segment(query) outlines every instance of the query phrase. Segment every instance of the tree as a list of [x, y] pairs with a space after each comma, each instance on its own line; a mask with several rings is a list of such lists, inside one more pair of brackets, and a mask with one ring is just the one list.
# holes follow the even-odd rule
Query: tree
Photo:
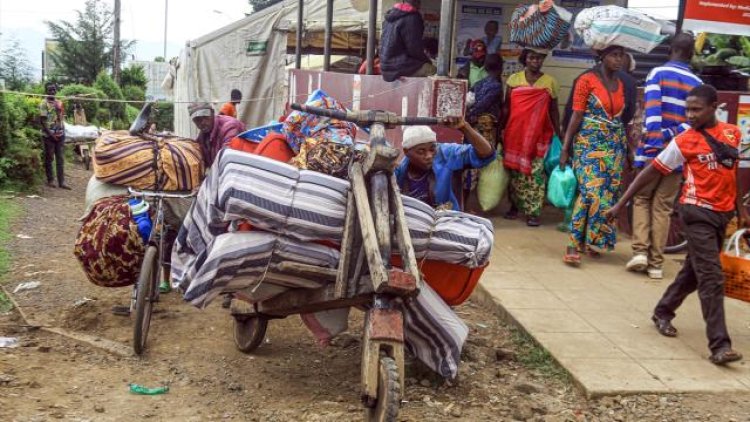
[[124, 88], [129, 85], [138, 87], [145, 91], [148, 83], [148, 79], [145, 73], [143, 66], [139, 65], [132, 65], [127, 68], [122, 70], [121, 75], [120, 86]]
[[0, 52], [0, 79], [4, 79], [7, 89], [19, 91], [23, 90], [27, 84], [31, 82], [33, 74], [31, 65], [25, 51], [17, 39], [11, 38], [8, 43]]
[[[56, 22], [45, 22], [54, 39], [59, 43], [57, 49], [50, 54], [61, 75], [71, 80], [89, 85], [93, 83], [101, 71], [112, 67], [113, 61], [113, 28], [114, 20], [112, 11], [102, 2], [98, 0], [87, 0], [83, 11], [76, 11], [77, 17], [75, 22], [62, 21]], [[120, 53], [123, 60], [129, 49], [134, 45], [134, 41], [121, 41]]]
[[272, 6], [283, 1], [284, 0], [248, 0], [248, 3], [252, 6], [253, 10], [253, 12], [257, 12]]

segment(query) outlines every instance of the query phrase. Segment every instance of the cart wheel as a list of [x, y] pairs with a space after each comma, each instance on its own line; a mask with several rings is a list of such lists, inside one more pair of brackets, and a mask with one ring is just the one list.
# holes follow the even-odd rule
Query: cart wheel
[[238, 350], [247, 353], [251, 352], [258, 348], [264, 339], [268, 322], [267, 318], [256, 316], [250, 317], [237, 314], [234, 318], [234, 340]]
[[393, 422], [397, 421], [401, 398], [401, 386], [399, 378], [399, 373], [397, 365], [393, 358], [382, 356], [379, 363], [377, 398], [373, 407], [366, 409], [366, 421], [371, 422]]
[[82, 151], [82, 158], [84, 166], [87, 171], [90, 170], [91, 164], [91, 159], [90, 152], [86, 149]]

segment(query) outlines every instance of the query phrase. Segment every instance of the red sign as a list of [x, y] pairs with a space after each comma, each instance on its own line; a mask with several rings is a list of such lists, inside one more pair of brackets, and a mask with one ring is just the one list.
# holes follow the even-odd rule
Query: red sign
[[750, 35], [750, 0], [685, 0], [685, 7], [683, 25], [683, 29], [692, 30], [698, 32], [706, 32], [722, 34], [745, 35]]

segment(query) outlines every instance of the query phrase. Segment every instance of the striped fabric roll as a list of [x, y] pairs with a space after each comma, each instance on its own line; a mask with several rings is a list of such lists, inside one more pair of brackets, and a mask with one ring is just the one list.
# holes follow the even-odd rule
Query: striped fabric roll
[[525, 47], [529, 47], [545, 49], [551, 49], [558, 45], [568, 34], [571, 25], [570, 23], [571, 17], [569, 12], [562, 8], [557, 6], [552, 7], [545, 11], [536, 5], [519, 5], [514, 11], [509, 22], [510, 34], [510, 41]]
[[189, 191], [199, 186], [203, 177], [204, 169], [200, 146], [192, 140], [183, 138], [162, 138], [160, 142], [129, 135], [128, 131], [112, 131], [104, 134], [98, 139], [94, 148], [94, 173], [97, 178], [104, 182], [141, 189], [176, 191]]
[[[205, 184], [201, 191], [207, 202], [199, 212], [209, 212], [208, 221], [216, 225], [240, 219], [246, 219], [255, 227], [302, 241], [327, 241], [339, 243], [342, 239], [347, 196], [350, 186], [348, 181], [306, 170], [301, 171], [293, 167], [267, 158], [232, 150], [224, 150], [218, 160], [217, 177]], [[491, 254], [494, 234], [492, 223], [483, 218], [456, 211], [436, 211], [428, 205], [413, 198], [402, 196], [407, 220], [417, 258], [428, 258], [475, 268], [487, 265]]]

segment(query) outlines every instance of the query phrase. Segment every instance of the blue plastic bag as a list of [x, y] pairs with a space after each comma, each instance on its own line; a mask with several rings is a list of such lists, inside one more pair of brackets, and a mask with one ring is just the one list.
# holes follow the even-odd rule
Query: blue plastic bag
[[563, 171], [558, 165], [552, 172], [550, 176], [547, 191], [547, 198], [551, 204], [558, 208], [565, 209], [570, 208], [576, 196], [577, 183], [575, 175], [572, 168], [567, 165]]
[[557, 167], [559, 167], [559, 163], [562, 147], [562, 143], [558, 136], [554, 135], [552, 139], [551, 143], [547, 152], [544, 159], [544, 165], [546, 173], [548, 176], [552, 174], [553, 170]]

